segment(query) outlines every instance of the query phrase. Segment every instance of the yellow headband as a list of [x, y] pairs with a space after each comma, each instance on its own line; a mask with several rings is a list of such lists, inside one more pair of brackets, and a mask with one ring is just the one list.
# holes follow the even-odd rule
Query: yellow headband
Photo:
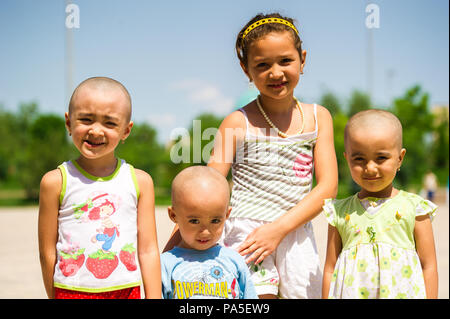
[[259, 20], [249, 26], [244, 32], [242, 36], [242, 39], [244, 39], [248, 34], [250, 32], [257, 27], [268, 23], [278, 23], [286, 25], [293, 29], [297, 34], [298, 36], [298, 31], [294, 25], [288, 21], [283, 19], [277, 18], [265, 18], [260, 20]]

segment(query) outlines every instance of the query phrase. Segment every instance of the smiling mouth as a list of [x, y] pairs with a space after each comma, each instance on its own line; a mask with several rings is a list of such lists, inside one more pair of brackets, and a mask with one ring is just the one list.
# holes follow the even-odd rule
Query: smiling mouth
[[209, 242], [209, 239], [204, 240], [198, 239], [197, 241], [201, 244], [205, 244]]
[[103, 142], [95, 142], [87, 140], [84, 140], [84, 144], [85, 142], [87, 146], [91, 148], [99, 147], [100, 146], [106, 144]]
[[282, 83], [272, 84], [267, 85], [272, 88], [281, 88], [287, 85], [288, 82], [280, 82]]

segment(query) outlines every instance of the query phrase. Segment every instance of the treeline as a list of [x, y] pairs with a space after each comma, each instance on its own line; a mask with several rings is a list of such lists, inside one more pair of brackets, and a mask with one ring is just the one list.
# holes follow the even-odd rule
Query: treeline
[[[19, 106], [18, 112], [6, 111], [0, 104], [0, 205], [9, 205], [32, 204], [37, 202], [39, 195], [39, 186], [42, 176], [48, 171], [54, 169], [64, 161], [77, 158], [79, 154], [68, 135], [65, 127], [64, 116], [39, 112], [37, 103], [26, 103]], [[117, 157], [125, 159], [135, 167], [146, 171], [152, 176], [154, 183], [157, 203], [164, 204], [170, 202], [170, 188], [172, 180], [178, 172], [194, 163], [206, 165], [207, 159], [195, 162], [191, 151], [188, 159], [182, 162], [174, 162], [171, 158], [171, 144], [179, 143], [182, 137], [168, 145], [163, 145], [158, 142], [156, 129], [146, 123], [134, 123], [132, 132], [124, 144], [119, 144], [116, 150]], [[210, 127], [218, 127], [222, 119], [210, 114], [203, 114], [195, 119], [201, 121], [202, 129]], [[16, 197], [18, 193], [10, 190], [21, 190], [19, 197], [12, 200], [7, 196]], [[193, 136], [192, 127], [186, 131], [186, 136]], [[208, 140], [201, 140], [202, 144], [213, 141], [213, 136]]]
[[[11, 189], [22, 189], [25, 201], [36, 203], [40, 180], [45, 172], [55, 168], [65, 160], [76, 158], [78, 154], [66, 132], [63, 115], [40, 113], [37, 103], [28, 103], [20, 106], [17, 112], [7, 111], [0, 106], [0, 192]], [[430, 169], [436, 174], [442, 184], [447, 183], [448, 173], [449, 132], [448, 113], [441, 115], [433, 113], [430, 108], [428, 95], [417, 86], [410, 89], [401, 97], [395, 99], [390, 107], [378, 107], [389, 110], [398, 116], [403, 126], [403, 143], [407, 151], [404, 163], [396, 181], [398, 187], [419, 191], [422, 177]], [[170, 185], [175, 175], [184, 168], [191, 165], [206, 164], [208, 157], [202, 156], [200, 160], [194, 158], [194, 125], [187, 129], [183, 137], [166, 145], [158, 143], [156, 129], [146, 123], [135, 123], [131, 134], [124, 144], [120, 144], [116, 151], [118, 157], [123, 158], [136, 167], [147, 171], [154, 179], [156, 200], [157, 204], [168, 204], [170, 200]], [[354, 91], [345, 103], [330, 92], [323, 94], [319, 103], [329, 109], [333, 117], [334, 125], [335, 145], [339, 168], [339, 197], [347, 196], [357, 190], [356, 186], [352, 181], [343, 155], [344, 147], [344, 127], [349, 117], [359, 111], [373, 107], [369, 97], [364, 92]], [[207, 129], [212, 127], [217, 128], [223, 119], [211, 114], [202, 114], [192, 120], [200, 120], [202, 133]], [[183, 144], [189, 151], [189, 160], [180, 162], [174, 161], [174, 146]], [[207, 134], [201, 134], [201, 151], [206, 147], [211, 147], [214, 136]]]

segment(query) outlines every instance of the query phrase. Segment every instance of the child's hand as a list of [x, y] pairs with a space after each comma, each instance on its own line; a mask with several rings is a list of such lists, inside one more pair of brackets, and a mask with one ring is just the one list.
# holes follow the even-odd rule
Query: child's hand
[[248, 235], [246, 239], [237, 249], [238, 253], [244, 256], [251, 254], [246, 260], [247, 264], [253, 261], [257, 264], [263, 261], [265, 257], [269, 256], [278, 246], [281, 241], [284, 237], [284, 234], [280, 232], [279, 227], [278, 227], [272, 223], [261, 226]]

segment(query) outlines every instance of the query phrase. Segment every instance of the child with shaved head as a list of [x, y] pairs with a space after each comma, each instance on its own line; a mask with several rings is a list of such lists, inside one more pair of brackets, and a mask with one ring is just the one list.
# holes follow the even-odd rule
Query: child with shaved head
[[223, 231], [224, 224], [230, 213], [231, 209], [228, 205], [229, 199], [229, 188], [226, 179], [214, 169], [204, 166], [192, 166], [180, 172], [172, 182], [172, 206], [168, 208], [169, 218], [178, 225], [181, 240], [177, 246], [171, 250], [162, 254], [161, 261], [163, 299], [258, 299], [250, 277], [249, 271], [242, 256], [233, 250], [217, 244]]
[[398, 118], [391, 113], [383, 110], [372, 109], [360, 112], [351, 117], [345, 128], [345, 156], [353, 181], [362, 188], [357, 194], [345, 199], [326, 199], [323, 209], [329, 224], [328, 231], [328, 244], [324, 272], [322, 298], [409, 298], [437, 298], [438, 280], [434, 240], [431, 223], [435, 215], [437, 206], [415, 194], [396, 189], [393, 184], [397, 171], [399, 171], [406, 152], [402, 145], [402, 127]]
[[141, 282], [147, 298], [161, 298], [160, 261], [156, 235], [153, 181], [149, 175], [115, 156], [115, 150], [119, 142], [123, 143], [130, 134], [133, 124], [131, 120], [131, 98], [126, 88], [118, 81], [105, 77], [92, 77], [79, 84], [71, 98], [68, 111], [65, 115], [66, 127], [79, 153], [78, 159], [65, 162], [43, 176], [40, 187], [39, 216], [38, 228], [40, 257], [44, 284], [49, 298], [70, 299], [139, 299]]

